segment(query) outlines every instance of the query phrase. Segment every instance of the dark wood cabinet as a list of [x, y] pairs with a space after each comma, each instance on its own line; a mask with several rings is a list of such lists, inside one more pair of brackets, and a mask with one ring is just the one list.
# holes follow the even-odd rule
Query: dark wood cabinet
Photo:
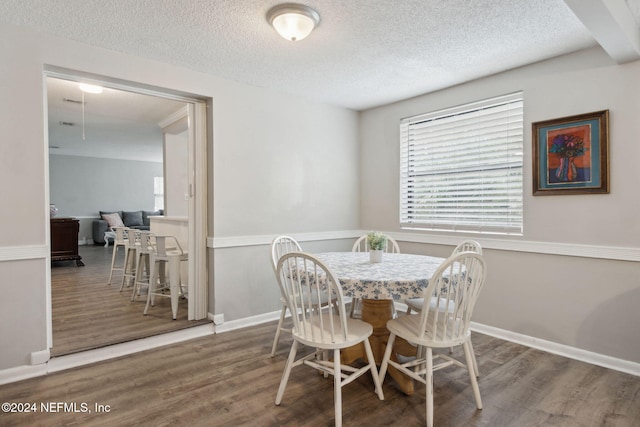
[[79, 255], [78, 246], [79, 220], [72, 218], [50, 218], [51, 261], [64, 261], [75, 260], [78, 267], [83, 266], [82, 257]]

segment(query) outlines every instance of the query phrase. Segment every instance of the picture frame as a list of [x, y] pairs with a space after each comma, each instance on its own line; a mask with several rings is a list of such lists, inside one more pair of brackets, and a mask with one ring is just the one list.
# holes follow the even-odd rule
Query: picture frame
[[594, 112], [537, 122], [532, 123], [533, 157], [533, 195], [559, 195], [609, 193], [609, 161], [608, 157], [609, 145], [609, 109]]

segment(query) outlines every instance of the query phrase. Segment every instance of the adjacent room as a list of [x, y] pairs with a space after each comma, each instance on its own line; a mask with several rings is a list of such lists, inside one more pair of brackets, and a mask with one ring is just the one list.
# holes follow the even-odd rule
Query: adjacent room
[[[49, 185], [52, 238], [52, 312], [53, 336], [52, 355], [57, 356], [182, 329], [204, 323], [188, 321], [186, 300], [181, 298], [180, 321], [166, 322], [172, 313], [151, 310], [141, 319], [147, 297], [147, 285], [132, 296], [132, 285], [122, 272], [127, 252], [124, 245], [115, 243], [115, 232], [107, 219], [133, 230], [150, 230], [152, 219], [156, 230], [166, 218], [180, 219], [188, 224], [188, 205], [186, 200], [188, 167], [187, 103], [175, 99], [98, 86], [89, 86], [64, 78], [46, 77], [49, 148]], [[169, 302], [158, 298], [158, 304], [169, 309]], [[68, 247], [64, 246], [68, 240], [75, 241]], [[66, 235], [67, 231], [73, 234], [71, 240]]]
[[0, 89], [3, 118], [0, 128], [1, 221], [5, 224], [0, 240], [0, 393], [3, 397], [2, 425], [437, 425], [637, 425], [640, 420], [640, 314], [640, 222], [638, 218], [640, 79], [640, 0], [363, 1], [294, 3], [239, 1], [94, 2], [13, 0], [0, 3]]

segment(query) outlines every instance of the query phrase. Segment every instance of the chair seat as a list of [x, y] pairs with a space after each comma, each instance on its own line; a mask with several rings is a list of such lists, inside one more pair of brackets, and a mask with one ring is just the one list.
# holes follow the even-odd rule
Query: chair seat
[[[406, 305], [412, 310], [420, 313], [422, 310], [424, 302], [424, 298], [412, 298], [405, 300]], [[439, 305], [439, 311], [444, 311], [445, 305], [448, 305], [448, 311], [453, 312], [455, 308], [455, 304], [450, 300], [448, 304], [443, 298]], [[435, 309], [438, 305], [438, 299], [432, 296], [430, 303], [430, 308]]]
[[[369, 337], [373, 333], [373, 328], [369, 323], [356, 319], [347, 318], [347, 324], [348, 334], [345, 340], [343, 336], [331, 338], [328, 318], [325, 318], [322, 327], [316, 322], [305, 325], [304, 333], [296, 333], [295, 330], [292, 332], [295, 338], [302, 343], [309, 346], [324, 349], [336, 349], [343, 348], [358, 344]], [[339, 324], [340, 318], [337, 314], [332, 316], [334, 324]], [[320, 339], [322, 331], [324, 328], [324, 340]], [[313, 341], [304, 337], [317, 337]]]
[[[437, 324], [437, 330], [435, 338], [432, 331], [426, 330], [422, 339], [419, 340], [421, 315], [412, 315], [402, 316], [396, 319], [389, 320], [386, 325], [388, 330], [392, 333], [403, 338], [412, 343], [417, 345], [437, 348], [446, 348], [458, 345], [470, 340], [470, 331], [466, 332], [463, 337], [453, 340], [447, 340], [444, 336], [445, 331], [449, 328], [462, 327], [457, 321], [452, 324], [451, 323], [444, 329], [444, 325], [442, 312], [440, 312]], [[430, 313], [427, 324], [432, 324], [435, 313]]]

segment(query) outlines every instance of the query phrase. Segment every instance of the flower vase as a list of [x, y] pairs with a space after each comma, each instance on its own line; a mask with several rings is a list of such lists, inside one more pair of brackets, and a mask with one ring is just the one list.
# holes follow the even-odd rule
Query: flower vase
[[378, 263], [382, 262], [382, 260], [383, 250], [370, 250], [370, 262], [373, 263]]
[[566, 182], [575, 180], [577, 176], [577, 169], [575, 165], [575, 157], [560, 157], [560, 165], [556, 171], [556, 177], [559, 179], [557, 180]]

